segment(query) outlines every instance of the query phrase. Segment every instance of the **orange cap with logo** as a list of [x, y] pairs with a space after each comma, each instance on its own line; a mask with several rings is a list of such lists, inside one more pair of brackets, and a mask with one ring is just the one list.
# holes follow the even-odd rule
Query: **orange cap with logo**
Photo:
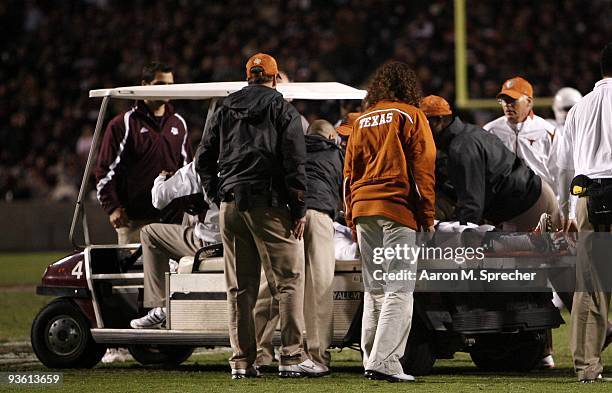
[[517, 76], [512, 78], [505, 81], [500, 92], [497, 94], [496, 98], [500, 98], [502, 95], [506, 95], [514, 99], [519, 99], [523, 94], [533, 99], [533, 90], [532, 86], [528, 81], [521, 77]]
[[440, 116], [452, 115], [452, 111], [449, 104], [444, 98], [434, 95], [429, 95], [421, 100], [419, 107], [425, 114], [427, 117]]
[[246, 71], [247, 79], [260, 74], [267, 76], [274, 76], [278, 74], [278, 68], [276, 60], [272, 56], [262, 53], [258, 53], [250, 57], [246, 64]]

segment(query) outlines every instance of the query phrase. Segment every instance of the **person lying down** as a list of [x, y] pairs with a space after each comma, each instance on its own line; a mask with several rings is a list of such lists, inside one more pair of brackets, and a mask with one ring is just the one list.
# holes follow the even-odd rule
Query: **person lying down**
[[[543, 213], [535, 230], [528, 232], [501, 232], [491, 225], [479, 225], [471, 223], [463, 225], [457, 221], [451, 222], [436, 222], [436, 236], [434, 236], [435, 245], [447, 247], [458, 246], [477, 246], [484, 247], [486, 252], [493, 253], [530, 252], [552, 254], [571, 251], [563, 232], [554, 232], [550, 215]], [[462, 234], [462, 236], [449, 236], [450, 233]]]

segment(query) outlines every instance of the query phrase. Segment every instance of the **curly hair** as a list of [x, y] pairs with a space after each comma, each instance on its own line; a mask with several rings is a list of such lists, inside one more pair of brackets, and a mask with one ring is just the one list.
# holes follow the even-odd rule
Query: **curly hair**
[[406, 64], [398, 61], [392, 61], [384, 64], [377, 69], [370, 81], [367, 90], [367, 96], [365, 100], [368, 106], [372, 106], [381, 101], [400, 101], [418, 107], [422, 95], [415, 72]]

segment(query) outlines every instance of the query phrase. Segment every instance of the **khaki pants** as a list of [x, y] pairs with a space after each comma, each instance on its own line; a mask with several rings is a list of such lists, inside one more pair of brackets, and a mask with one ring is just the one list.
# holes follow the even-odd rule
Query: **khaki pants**
[[397, 283], [386, 282], [381, 284], [367, 284], [374, 275], [376, 270], [381, 270], [385, 272], [394, 271], [400, 266], [416, 274], [417, 268], [417, 263], [411, 264], [397, 258], [387, 259], [381, 264], [375, 264], [374, 259], [374, 250], [379, 247], [388, 248], [393, 248], [397, 245], [415, 246], [415, 231], [409, 228], [381, 216], [357, 217], [357, 232], [362, 258], [362, 272], [366, 286], [364, 296], [364, 310], [362, 322], [362, 329], [361, 348], [363, 352], [363, 362], [365, 370], [376, 371], [389, 375], [403, 373], [399, 360], [404, 354], [411, 326], [413, 310], [413, 298], [414, 282], [399, 287]]
[[542, 213], [547, 213], [551, 215], [554, 228], [560, 228], [561, 218], [561, 214], [556, 197], [551, 187], [546, 182], [542, 181], [542, 186], [541, 193], [535, 204], [526, 211], [515, 217], [501, 224], [502, 230], [507, 231], [526, 232], [530, 231], [536, 227]]
[[305, 292], [304, 311], [306, 330], [307, 353], [312, 360], [322, 365], [329, 366], [331, 357], [328, 351], [333, 335], [333, 282], [335, 269], [334, 232], [333, 221], [329, 215], [309, 208], [306, 215], [307, 219], [304, 236], [305, 258]]
[[[573, 358], [575, 371], [578, 379], [595, 379], [603, 370], [601, 355], [606, 336], [609, 307], [611, 296], [610, 292], [598, 291], [586, 292], [578, 290], [574, 293], [572, 311], [570, 317], [571, 322], [570, 331], [570, 348]], [[590, 280], [595, 283], [598, 277], [590, 276], [591, 253], [590, 253], [588, 241], [585, 246], [578, 248], [578, 264], [586, 264], [587, 267], [577, 265], [577, 281]], [[579, 231], [583, 233], [594, 231], [588, 220], [586, 198], [579, 198], [576, 211]]]
[[242, 212], [238, 211], [234, 202], [222, 202], [220, 212], [220, 224], [224, 248], [225, 269], [229, 314], [229, 334], [233, 353], [230, 359], [230, 367], [242, 369], [250, 367], [255, 362], [257, 351], [253, 312], [259, 291], [260, 277], [262, 266], [274, 296], [279, 302], [279, 309], [281, 328], [281, 364], [288, 365], [301, 363], [305, 358], [302, 344], [304, 272], [303, 244], [291, 234], [292, 224], [288, 209], [279, 207], [255, 207], [250, 210]]
[[[306, 332], [306, 344], [308, 356], [314, 361], [323, 365], [329, 366], [331, 358], [328, 349], [331, 344], [333, 333], [333, 282], [335, 267], [334, 244], [334, 232], [333, 221], [329, 215], [309, 208], [306, 214], [306, 223], [304, 237], [305, 261], [305, 280], [304, 313]], [[270, 365], [274, 357], [273, 346], [271, 342], [278, 321], [278, 305], [271, 296], [265, 277], [262, 277], [258, 299], [255, 310], [255, 325], [258, 348], [257, 365]]]
[[154, 222], [157, 220], [131, 220], [128, 222], [128, 226], [124, 227], [115, 228], [118, 238], [118, 245], [123, 245], [135, 243], [140, 243], [140, 232], [143, 226]]
[[144, 226], [140, 233], [140, 237], [143, 253], [144, 285], [144, 301], [143, 303], [145, 307], [165, 307], [165, 273], [169, 271], [169, 257], [178, 260], [184, 256], [192, 256], [201, 248], [207, 244], [195, 236], [194, 227], [171, 224], [163, 224], [157, 223]]
[[278, 324], [279, 314], [278, 302], [273, 298], [269, 288], [268, 282], [264, 272], [262, 272], [261, 277], [258, 297], [254, 311], [254, 320], [257, 348], [257, 354], [256, 363], [259, 365], [270, 365], [274, 359], [274, 347], [272, 343], [273, 336]]

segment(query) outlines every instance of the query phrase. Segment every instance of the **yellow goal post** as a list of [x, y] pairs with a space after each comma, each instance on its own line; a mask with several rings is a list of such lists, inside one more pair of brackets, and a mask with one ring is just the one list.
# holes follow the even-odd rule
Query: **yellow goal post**
[[[499, 105], [494, 97], [488, 98], [470, 98], [469, 89], [467, 57], [467, 41], [466, 0], [454, 0], [454, 19], [455, 41], [455, 105], [461, 109], [498, 109]], [[545, 107], [550, 108], [553, 101], [553, 97], [537, 97], [534, 101], [534, 107]]]

